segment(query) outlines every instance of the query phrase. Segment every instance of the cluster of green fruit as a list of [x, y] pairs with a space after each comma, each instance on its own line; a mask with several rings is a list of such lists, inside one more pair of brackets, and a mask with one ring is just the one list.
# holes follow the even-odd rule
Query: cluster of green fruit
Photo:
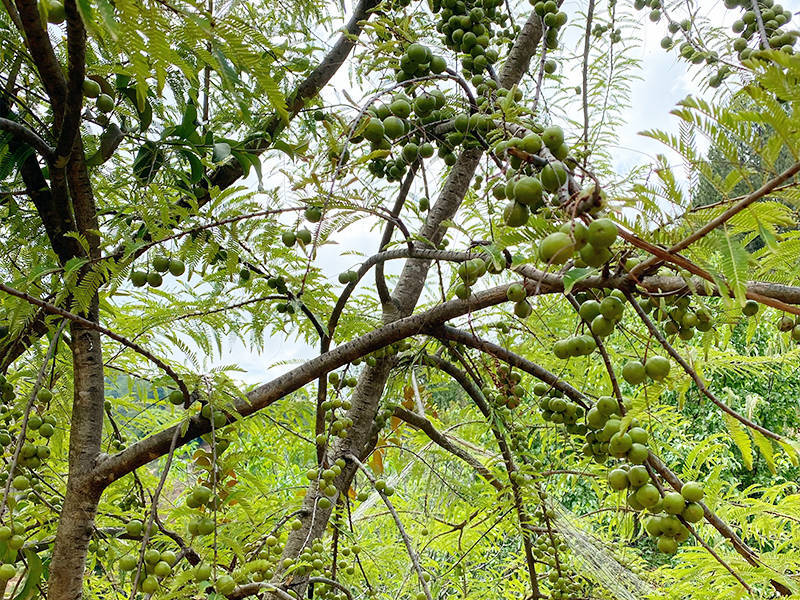
[[338, 280], [340, 284], [346, 285], [350, 283], [358, 283], [358, 275], [357, 271], [352, 270], [348, 270], [343, 272], [338, 275]]
[[[540, 533], [532, 538], [532, 550], [535, 560], [546, 567], [541, 571], [541, 578], [549, 588], [549, 598], [556, 600], [563, 600], [588, 597], [585, 581], [577, 578], [572, 578], [568, 572], [564, 555], [568, 552], [569, 548], [565, 540], [554, 530], [550, 527], [550, 531]], [[546, 526], [548, 521], [547, 510], [544, 505], [535, 514], [539, 523]]]
[[622, 39], [622, 32], [620, 28], [611, 29], [610, 25], [606, 24], [596, 23], [592, 29], [592, 33], [596, 38], [600, 38], [604, 35], [610, 30], [611, 32], [610, 40], [612, 44], [619, 43]]
[[25, 535], [27, 528], [23, 522], [18, 520], [10, 520], [6, 525], [0, 525], [0, 544], [4, 546], [3, 552], [0, 555], [3, 559], [0, 562], [0, 589], [4, 586], [6, 582], [14, 578], [18, 573], [18, 568], [17, 563], [20, 557], [18, 552], [23, 546], [26, 539]]
[[624, 294], [618, 290], [613, 290], [606, 296], [601, 298], [600, 296], [594, 297], [588, 294], [581, 294], [575, 298], [581, 302], [578, 311], [582, 320], [589, 328], [593, 335], [587, 335], [575, 336], [557, 341], [553, 347], [554, 355], [562, 360], [574, 356], [587, 355], [594, 351], [596, 344], [594, 337], [604, 338], [612, 334], [616, 326], [622, 319], [625, 307]]
[[[691, 524], [700, 522], [704, 516], [704, 508], [700, 503], [704, 495], [703, 485], [697, 482], [690, 481], [683, 484], [679, 492], [673, 491], [664, 493], [663, 497], [659, 496], [655, 504], [645, 508], [654, 515], [649, 518], [645, 525], [647, 533], [657, 539], [657, 546], [660, 551], [667, 554], [672, 554], [676, 552], [679, 544], [689, 538], [690, 532], [683, 521]], [[646, 501], [650, 501], [652, 497], [652, 490], [648, 490]], [[636, 501], [644, 506], [638, 497], [638, 491]]]
[[616, 224], [608, 218], [599, 218], [590, 222], [588, 227], [580, 221], [576, 220], [562, 224], [559, 230], [548, 235], [540, 242], [538, 252], [540, 259], [550, 265], [560, 265], [565, 263], [577, 253], [578, 255], [574, 262], [577, 267], [599, 267], [608, 262], [613, 255], [610, 249], [618, 236], [618, 229]]
[[407, 47], [405, 51], [400, 57], [399, 62], [395, 70], [395, 81], [402, 82], [415, 78], [424, 77], [431, 74], [441, 74], [446, 70], [447, 66], [446, 60], [441, 56], [433, 54], [429, 47], [419, 43], [412, 43]]
[[158, 287], [162, 285], [163, 281], [162, 273], [168, 272], [176, 277], [182, 275], [185, 271], [185, 266], [183, 262], [176, 258], [170, 258], [166, 256], [160, 255], [152, 258], [152, 270], [146, 272], [138, 270], [133, 270], [130, 275], [130, 279], [134, 287], [142, 287], [146, 285], [153, 287]]
[[[509, 200], [503, 212], [504, 223], [511, 227], [520, 227], [526, 224], [531, 213], [539, 211], [545, 204], [545, 192], [555, 193], [567, 182], [568, 176], [566, 168], [561, 161], [567, 157], [569, 149], [564, 140], [564, 134], [560, 127], [553, 126], [542, 130], [541, 135], [534, 132], [527, 134], [523, 138], [513, 137], [495, 144], [494, 149], [498, 157], [508, 157], [510, 167], [506, 171], [506, 183], [496, 183], [492, 189], [493, 196], [499, 200]], [[533, 161], [523, 159], [516, 150], [532, 155], [538, 154], [545, 146], [556, 159], [538, 167]]]
[[[652, 311], [654, 320], [663, 324], [663, 330], [666, 335], [671, 336], [677, 334], [680, 339], [688, 341], [694, 336], [695, 331], [704, 332], [711, 330], [713, 326], [712, 313], [708, 308], [697, 300], [695, 306], [691, 306], [692, 298], [688, 296], [669, 296], [660, 298], [652, 297], [639, 300], [639, 306], [646, 314]], [[747, 301], [742, 310], [744, 316], [752, 316], [758, 312], [759, 304], [753, 301]]]
[[384, 428], [387, 424], [391, 422], [391, 419], [399, 405], [400, 404], [393, 399], [387, 398], [383, 406], [381, 407], [376, 415], [374, 424], [375, 428], [380, 429]]
[[[142, 565], [139, 575], [138, 587], [140, 591], [150, 594], [157, 592], [161, 581], [171, 575], [173, 571], [173, 567], [177, 561], [177, 554], [170, 550], [160, 551], [154, 548], [148, 548], [144, 553]], [[130, 553], [120, 557], [118, 564], [121, 571], [130, 572], [132, 581], [135, 576], [139, 560], [138, 554]]]
[[[346, 413], [351, 407], [350, 400], [340, 397], [333, 399], [327, 399], [322, 403], [321, 408], [324, 412], [324, 418], [327, 425], [327, 433], [322, 433], [317, 436], [316, 441], [317, 445], [322, 446], [327, 445], [329, 437], [346, 438], [353, 423]], [[341, 384], [350, 387], [354, 387], [357, 383], [357, 377], [349, 376], [342, 380]], [[339, 386], [339, 378], [338, 373], [330, 373], [329, 380], [335, 386]]]
[[281, 238], [282, 242], [286, 247], [290, 247], [294, 246], [296, 242], [300, 242], [302, 245], [306, 246], [310, 244], [312, 239], [312, 234], [310, 230], [306, 228], [300, 228], [300, 229], [289, 231], [283, 231]]
[[[623, 411], [620, 407], [618, 401], [609, 396], [601, 396], [594, 405], [586, 412], [586, 420], [587, 430], [584, 436], [584, 443], [582, 450], [584, 456], [592, 458], [597, 464], [605, 464], [608, 459], [609, 455], [619, 458], [625, 457], [630, 462], [634, 464], [642, 464], [647, 459], [648, 453], [646, 444], [647, 438], [647, 432], [640, 428], [638, 420], [632, 418], [627, 431], [621, 431], [621, 415]], [[630, 401], [626, 399], [623, 408], [627, 410], [630, 406]]]
[[644, 382], [648, 377], [654, 381], [661, 381], [668, 376], [670, 369], [670, 361], [666, 357], [655, 355], [647, 358], [644, 364], [639, 360], [630, 360], [623, 365], [622, 372], [622, 376], [625, 381], [632, 385], [638, 385]]
[[454, 291], [457, 298], [466, 299], [471, 295], [471, 288], [478, 280], [481, 277], [487, 273], [497, 274], [503, 271], [502, 265], [498, 267], [496, 262], [489, 257], [486, 258], [476, 257], [461, 263], [457, 268], [457, 275], [462, 281], [455, 286]]
[[566, 13], [558, 9], [561, 3], [554, 0], [533, 0], [532, 4], [537, 15], [541, 17], [546, 28], [545, 39], [545, 45], [547, 49], [554, 50], [558, 48], [558, 35], [559, 31], [567, 22], [568, 18]]
[[794, 53], [793, 47], [797, 41], [797, 32], [785, 30], [784, 26], [790, 23], [792, 18], [792, 12], [771, 0], [760, 0], [756, 3], [757, 7], [756, 11], [751, 0], [726, 0], [725, 5], [730, 9], [743, 8], [745, 11], [740, 18], [733, 23], [732, 28], [733, 32], [740, 35], [733, 43], [733, 49], [739, 53], [740, 59], [744, 60], [756, 56], [757, 50], [748, 47], [748, 43], [759, 34], [759, 15], [763, 25], [769, 47], [790, 54]]
[[[379, 359], [383, 358], [387, 358], [409, 349], [411, 347], [411, 343], [408, 339], [404, 339], [374, 351], [365, 357], [364, 356], [364, 361], [367, 366], [372, 367], [376, 366]], [[361, 359], [356, 359], [351, 362], [356, 366], [361, 363]]]
[[525, 390], [521, 384], [522, 377], [520, 373], [514, 371], [506, 365], [502, 365], [497, 371], [497, 375], [494, 379], [496, 390], [485, 386], [482, 390], [484, 397], [495, 406], [504, 407], [511, 409], [517, 408], [520, 404], [525, 394]]
[[83, 83], [82, 88], [84, 97], [88, 99], [95, 99], [95, 105], [98, 111], [102, 113], [109, 113], [113, 111], [115, 103], [113, 97], [108, 94], [102, 92], [101, 86], [96, 80], [86, 78]]
[[783, 315], [778, 324], [779, 330], [783, 332], [789, 332], [789, 337], [796, 342], [800, 342], [800, 317], [793, 318], [787, 315]]
[[586, 427], [580, 421], [584, 415], [584, 408], [565, 397], [561, 391], [549, 386], [543, 382], [539, 382], [533, 387], [533, 392], [539, 399], [538, 404], [542, 418], [546, 421], [566, 425], [567, 432], [576, 435], [582, 435], [586, 433]]
[[498, 51], [490, 46], [495, 35], [493, 29], [496, 24], [503, 25], [509, 16], [498, 9], [502, 4], [502, 0], [433, 0], [433, 14], [438, 14], [439, 18], [436, 27], [447, 47], [457, 53], [461, 53], [462, 68], [467, 72], [478, 76], [498, 60]]

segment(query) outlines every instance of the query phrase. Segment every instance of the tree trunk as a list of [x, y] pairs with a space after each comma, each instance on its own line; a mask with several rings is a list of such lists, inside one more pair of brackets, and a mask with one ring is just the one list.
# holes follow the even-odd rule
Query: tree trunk
[[[372, 427], [385, 386], [389, 378], [393, 364], [393, 358], [381, 358], [374, 367], [365, 367], [352, 394], [348, 417], [354, 421], [347, 437], [341, 440], [330, 452], [334, 460], [350, 453], [363, 458], [370, 452], [373, 438]], [[437, 201], [431, 209], [420, 232], [420, 236], [436, 245], [443, 239], [446, 229], [442, 223], [454, 217], [468, 189], [483, 153], [481, 149], [469, 149], [462, 152], [447, 178]], [[407, 259], [390, 301], [383, 306], [383, 323], [388, 324], [411, 314], [416, 306], [425, 284], [431, 260]], [[509, 88], [518, 83], [525, 72], [542, 34], [541, 20], [533, 11], [515, 43], [506, 62], [500, 80], [502, 86]], [[303, 528], [290, 533], [281, 558], [295, 558], [305, 547], [323, 534], [331, 512], [316, 511], [312, 527], [310, 515], [303, 518]], [[340, 494], [345, 494], [349, 488], [357, 468], [349, 462], [335, 482]], [[313, 506], [318, 491], [314, 482], [308, 489], [304, 506]], [[276, 583], [282, 581], [282, 573], [278, 571], [272, 581]], [[302, 597], [305, 586], [292, 586]], [[415, 247], [424, 248], [428, 245], [416, 241]]]

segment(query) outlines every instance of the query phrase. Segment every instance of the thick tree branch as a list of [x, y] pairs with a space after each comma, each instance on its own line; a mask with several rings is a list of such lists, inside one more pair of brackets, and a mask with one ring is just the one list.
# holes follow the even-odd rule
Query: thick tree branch
[[86, 31], [75, 0], [64, 0], [67, 34], [68, 74], [66, 85], [66, 95], [63, 115], [61, 121], [58, 142], [55, 149], [55, 164], [60, 167], [64, 165], [72, 153], [73, 146], [80, 127], [83, 98], [83, 86], [85, 74]]
[[424, 417], [402, 407], [398, 407], [395, 411], [395, 415], [402, 420], [425, 433], [430, 440], [446, 451], [461, 459], [471, 467], [484, 479], [498, 491], [502, 491], [504, 487], [481, 462], [464, 450], [451, 442], [446, 435], [437, 430], [431, 422]]
[[32, 130], [26, 127], [23, 123], [4, 118], [0, 118], [0, 129], [9, 132], [21, 142], [30, 146], [47, 160], [51, 160], [54, 155], [54, 149], [50, 147], [47, 143]]

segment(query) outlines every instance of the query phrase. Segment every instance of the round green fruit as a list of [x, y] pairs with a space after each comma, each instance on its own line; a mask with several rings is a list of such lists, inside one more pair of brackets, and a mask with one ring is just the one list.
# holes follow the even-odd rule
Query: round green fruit
[[541, 260], [548, 264], [554, 264], [558, 265], [563, 264], [572, 257], [575, 250], [574, 243], [568, 234], [559, 231], [549, 235], [542, 240], [539, 246], [539, 256]]
[[101, 92], [101, 88], [99, 84], [95, 81], [91, 79], [85, 79], [82, 85], [83, 95], [88, 98], [97, 98]]
[[514, 302], [520, 302], [524, 300], [528, 296], [523, 285], [517, 283], [511, 285], [507, 290], [507, 297], [509, 301]]
[[657, 546], [660, 552], [667, 554], [673, 554], [677, 551], [678, 543], [675, 538], [663, 535], [658, 538]]
[[132, 571], [137, 568], [138, 562], [138, 558], [132, 554], [128, 554], [121, 557], [119, 561], [119, 568], [123, 571]]
[[562, 129], [557, 126], [552, 126], [545, 129], [541, 134], [541, 140], [551, 151], [564, 143], [564, 134]]
[[579, 310], [579, 314], [584, 321], [591, 323], [594, 318], [600, 315], [600, 303], [595, 300], [587, 300], [581, 304]]
[[170, 259], [168, 267], [169, 272], [174, 276], [178, 276], [182, 275], [185, 271], [185, 264], [181, 260], [177, 259]]
[[704, 496], [704, 491], [701, 483], [694, 481], [688, 481], [683, 484], [681, 488], [681, 494], [686, 501], [691, 502], [700, 502]]
[[640, 465], [632, 466], [628, 471], [628, 477], [631, 487], [638, 488], [646, 484], [650, 479], [649, 473], [645, 467]]
[[161, 274], [169, 270], [169, 258], [165, 256], [156, 256], [152, 261], [153, 269]]
[[681, 514], [684, 520], [690, 523], [696, 523], [701, 521], [704, 516], [704, 509], [698, 502], [691, 502], [686, 505]]
[[541, 203], [543, 193], [541, 181], [534, 177], [521, 177], [516, 183], [513, 190], [514, 198], [517, 202], [530, 206], [536, 206]]
[[566, 170], [561, 162], [556, 161], [550, 163], [543, 168], [541, 172], [541, 183], [545, 190], [552, 192], [556, 192], [560, 187], [566, 183], [567, 179], [567, 174]]
[[607, 248], [611, 246], [617, 238], [618, 232], [618, 227], [614, 222], [607, 218], [595, 219], [588, 227], [587, 238], [588, 243], [597, 248]]
[[143, 287], [147, 282], [147, 273], [140, 271], [136, 270], [131, 272], [130, 278], [131, 282], [134, 287]]
[[152, 271], [147, 273], [147, 283], [152, 287], [157, 287], [161, 286], [163, 282], [163, 278], [157, 271]]
[[637, 490], [636, 495], [637, 500], [645, 507], [654, 506], [659, 501], [660, 497], [659, 490], [652, 484], [646, 483]]
[[96, 106], [99, 111], [103, 113], [107, 113], [111, 112], [114, 108], [114, 101], [112, 97], [106, 94], [100, 94], [97, 98], [96, 102]]
[[627, 488], [629, 484], [626, 471], [622, 469], [614, 469], [609, 472], [607, 479], [610, 487], [614, 490], [619, 491]]
[[638, 385], [645, 381], [646, 377], [646, 371], [644, 366], [639, 360], [631, 360], [624, 364], [622, 371], [622, 375], [626, 382], [632, 385]]
[[680, 493], [674, 491], [666, 493], [663, 500], [663, 509], [669, 514], [676, 515], [681, 513], [685, 507], [685, 500]]
[[17, 572], [15, 565], [7, 563], [0, 565], [0, 581], [6, 582], [15, 577]]
[[742, 313], [746, 316], [753, 316], [757, 313], [759, 309], [759, 303], [753, 300], [747, 300], [744, 305], [742, 309]]
[[530, 215], [530, 212], [527, 206], [518, 202], [511, 202], [506, 205], [503, 214], [503, 220], [505, 224], [510, 227], [517, 227], [524, 226], [527, 222]]
[[670, 369], [670, 361], [666, 357], [660, 356], [650, 356], [645, 363], [645, 370], [647, 375], [654, 380], [661, 381], [668, 376]]
[[383, 125], [386, 136], [393, 140], [402, 136], [405, 132], [405, 126], [403, 120], [395, 116], [390, 116], [383, 120]]

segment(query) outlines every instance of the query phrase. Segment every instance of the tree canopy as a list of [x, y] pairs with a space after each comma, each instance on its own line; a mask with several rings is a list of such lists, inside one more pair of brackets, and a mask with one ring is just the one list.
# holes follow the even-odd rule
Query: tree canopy
[[[356, 3], [158, 0], [3, 0], [0, 22], [0, 481], [0, 599], [433, 599], [774, 598], [800, 594], [800, 229], [800, 57], [792, 11], [770, 0], [726, 0], [707, 16], [708, 2], [625, 1], [360, 0]], [[656, 113], [644, 134], [665, 148], [654, 160], [623, 171], [616, 155], [620, 131], [637, 107], [630, 102], [650, 21], [659, 26], [662, 50], [689, 68], [699, 91], [676, 105], [677, 133]], [[247, 371], [240, 356], [269, 354], [282, 361]], [[232, 364], [222, 364], [232, 346], [243, 349]]]

